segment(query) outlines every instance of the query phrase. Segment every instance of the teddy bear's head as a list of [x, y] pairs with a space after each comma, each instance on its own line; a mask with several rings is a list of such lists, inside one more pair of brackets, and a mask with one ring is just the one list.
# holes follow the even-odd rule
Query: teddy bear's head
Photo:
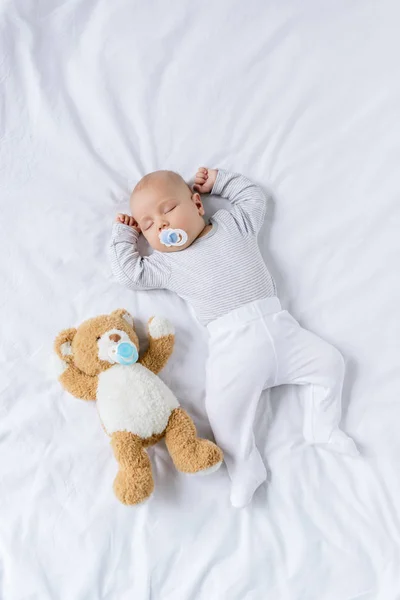
[[121, 308], [109, 314], [96, 317], [88, 320], [81, 324], [77, 329], [73, 328], [62, 331], [57, 337], [55, 343], [55, 350], [61, 360], [68, 364], [72, 364], [85, 374], [95, 376], [120, 361], [117, 354], [117, 349], [122, 347], [135, 353], [137, 358], [139, 350], [139, 342], [135, 330], [132, 316], [126, 311]]

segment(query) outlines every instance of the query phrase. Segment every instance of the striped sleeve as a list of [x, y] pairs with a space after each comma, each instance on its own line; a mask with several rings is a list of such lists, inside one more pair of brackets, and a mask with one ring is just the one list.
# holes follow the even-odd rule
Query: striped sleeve
[[219, 169], [217, 177], [214, 185], [211, 194], [219, 195], [230, 200], [232, 207], [232, 214], [237, 224], [239, 229], [243, 235], [257, 235], [263, 223], [266, 213], [267, 197], [261, 188], [240, 174], [235, 174]]
[[137, 248], [139, 233], [133, 228], [116, 222], [113, 227], [111, 242], [109, 248], [109, 253], [112, 271], [115, 278], [120, 284], [134, 290], [145, 290], [161, 288], [166, 288], [170, 277], [170, 270], [167, 264], [157, 252], [149, 257], [141, 257]]

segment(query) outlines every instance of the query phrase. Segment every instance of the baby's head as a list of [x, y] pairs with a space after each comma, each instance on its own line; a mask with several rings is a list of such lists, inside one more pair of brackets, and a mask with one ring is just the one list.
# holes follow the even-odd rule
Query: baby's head
[[[152, 248], [162, 252], [175, 252], [186, 248], [191, 245], [204, 229], [205, 223], [203, 218], [204, 210], [201, 199], [199, 194], [193, 192], [179, 174], [165, 170], [151, 173], [142, 178], [133, 190], [130, 200], [131, 214], [137, 222], [144, 236]], [[180, 229], [186, 232], [188, 238], [186, 243], [181, 246], [164, 246], [158, 237], [163, 229]]]

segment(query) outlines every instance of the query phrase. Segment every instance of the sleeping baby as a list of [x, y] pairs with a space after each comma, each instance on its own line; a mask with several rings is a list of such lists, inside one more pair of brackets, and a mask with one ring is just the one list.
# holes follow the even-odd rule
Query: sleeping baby
[[[286, 310], [282, 310], [274, 282], [262, 258], [256, 241], [266, 213], [267, 199], [262, 189], [243, 176], [222, 170], [199, 168], [192, 190], [178, 174], [170, 171], [159, 171], [146, 175], [133, 190], [130, 201], [131, 216], [119, 214], [114, 225], [110, 249], [113, 274], [120, 283], [133, 290], [169, 289], [175, 292], [190, 303], [209, 333], [209, 351], [206, 382], [206, 409], [217, 442], [223, 449], [231, 482], [230, 498], [233, 506], [241, 508], [250, 502], [255, 491], [266, 479], [266, 468], [254, 441], [253, 426], [258, 401], [263, 390], [283, 384], [301, 385], [305, 395], [303, 432], [306, 441], [343, 454], [357, 455], [358, 451], [353, 441], [339, 427], [341, 415], [341, 395], [344, 376], [344, 361], [338, 350], [301, 326]], [[207, 223], [200, 194], [221, 195], [229, 201], [226, 209], [218, 210]], [[150, 257], [141, 257], [136, 246], [141, 233], [154, 250]]]

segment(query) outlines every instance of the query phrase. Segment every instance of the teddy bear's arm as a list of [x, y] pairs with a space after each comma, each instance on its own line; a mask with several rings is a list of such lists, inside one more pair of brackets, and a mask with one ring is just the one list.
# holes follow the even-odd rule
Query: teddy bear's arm
[[59, 380], [64, 389], [77, 398], [87, 400], [96, 400], [98, 381], [97, 376], [90, 376], [83, 373], [75, 367], [71, 365], [69, 365], [59, 378]]
[[164, 368], [173, 351], [175, 338], [174, 333], [174, 328], [168, 320], [159, 317], [155, 317], [149, 320], [149, 347], [139, 361], [144, 366], [154, 373], [157, 374]]

